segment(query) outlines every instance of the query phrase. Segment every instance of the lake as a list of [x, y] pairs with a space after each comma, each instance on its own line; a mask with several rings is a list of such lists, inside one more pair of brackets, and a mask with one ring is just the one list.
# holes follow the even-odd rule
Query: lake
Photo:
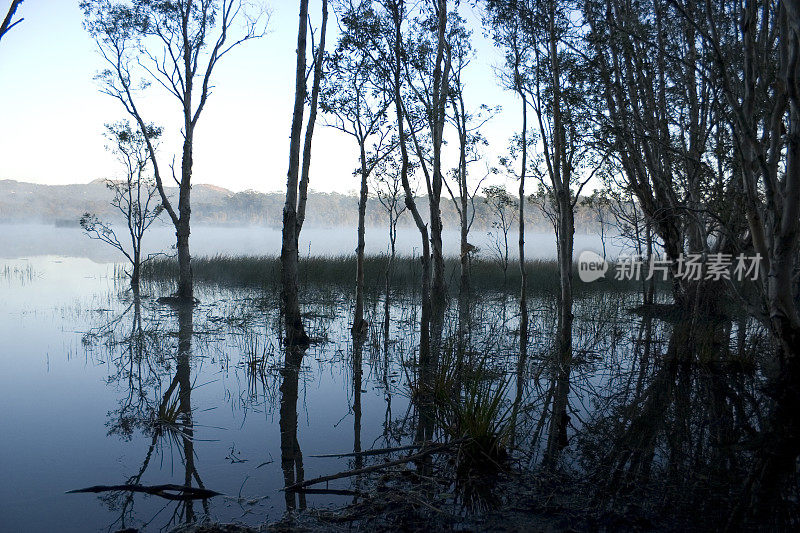
[[[277, 291], [200, 282], [195, 292], [201, 303], [189, 310], [160, 304], [155, 299], [170, 292], [169, 282], [145, 282], [139, 300], [133, 296], [108, 252], [73, 229], [20, 226], [4, 228], [0, 245], [0, 335], [5, 349], [0, 354], [0, 425], [0, 527], [3, 531], [114, 531], [130, 527], [156, 531], [202, 519], [255, 525], [279, 519], [296, 508], [343, 506], [357, 499], [369, 476], [356, 476], [321, 485], [341, 494], [293, 494], [279, 491], [290, 483], [382, 461], [382, 457], [318, 457], [314, 456], [411, 445], [419, 429], [417, 346], [419, 305], [411, 288], [392, 291], [389, 338], [381, 330], [384, 294], [375, 286], [368, 290], [367, 315], [372, 324], [365, 345], [355, 349], [348, 330], [352, 303], [350, 279], [337, 286], [308, 283], [301, 293], [307, 328], [314, 341], [294, 367], [288, 365], [280, 341]], [[693, 367], [682, 372], [659, 364], [675, 343], [670, 324], [638, 318], [629, 312], [641, 299], [636, 290], [577, 293], [569, 428], [565, 435], [566, 465], [575, 472], [591, 472], [599, 450], [614, 446], [616, 429], [608, 424], [622, 415], [656, 420], [649, 457], [654, 472], [692, 464], [670, 458], [670, 435], [677, 422], [657, 415], [677, 409], [695, 409], [700, 420], [716, 404], [706, 405], [708, 387], [719, 380], [732, 390], [752, 390], [754, 377], [744, 374], [714, 376]], [[541, 461], [546, 438], [546, 411], [556, 380], [547, 363], [554, 346], [556, 303], [552, 295], [532, 295], [529, 357], [520, 364], [517, 348], [518, 313], [513, 290], [478, 292], [472, 306], [467, 368], [479, 368], [495, 383], [502, 383], [502, 402], [514, 416], [509, 448], [524, 471]], [[194, 235], [194, 254], [277, 254], [278, 234], [272, 229], [196, 228]], [[208, 499], [175, 501], [122, 488], [96, 493], [65, 493], [94, 486], [151, 486], [164, 484], [191, 485], [222, 494]], [[313, 255], [345, 254], [352, 231], [315, 229], [304, 237]], [[739, 353], [762, 338], [756, 327], [734, 322], [722, 329], [714, 350]], [[713, 447], [713, 436], [702, 429], [684, 451], [706, 455]], [[551, 257], [554, 249], [541, 235], [531, 237], [531, 257]], [[665, 379], [678, 386], [656, 406], [648, 404]], [[454, 335], [457, 311], [452, 301], [445, 330]], [[448, 438], [445, 422], [437, 423], [434, 441]], [[151, 240], [166, 243], [169, 231], [160, 228]], [[369, 251], [379, 253], [386, 242], [370, 240]], [[401, 236], [404, 250], [413, 243], [413, 232]], [[584, 236], [581, 245], [597, 247], [597, 240]], [[458, 496], [447, 496], [449, 505], [458, 506]], [[452, 252], [456, 238], [449, 236], [447, 249]]]

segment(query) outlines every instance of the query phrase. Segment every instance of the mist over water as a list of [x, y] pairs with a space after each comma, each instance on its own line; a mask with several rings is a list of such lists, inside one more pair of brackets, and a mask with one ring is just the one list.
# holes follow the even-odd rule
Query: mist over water
[[[0, 258], [7, 259], [34, 256], [52, 255], [68, 257], [85, 257], [98, 262], [116, 262], [124, 260], [121, 254], [104, 243], [91, 239], [78, 227], [61, 227], [44, 224], [0, 224]], [[223, 226], [197, 225], [192, 227], [190, 244], [192, 256], [233, 255], [259, 255], [280, 256], [281, 240], [281, 229], [257, 226]], [[343, 227], [318, 227], [308, 226], [303, 228], [300, 238], [299, 251], [302, 256], [324, 256], [355, 255], [357, 237], [355, 228]], [[174, 254], [175, 235], [172, 226], [157, 223], [146, 234], [143, 242], [145, 255], [155, 253]], [[526, 232], [526, 258], [531, 259], [554, 259], [556, 255], [556, 241], [554, 233]], [[398, 227], [397, 255], [419, 255], [421, 243], [418, 231], [410, 227]], [[367, 255], [385, 254], [389, 243], [387, 228], [368, 227], [365, 234]], [[472, 229], [468, 241], [479, 248], [480, 257], [491, 257], [494, 237], [485, 230]], [[588, 249], [601, 253], [603, 246], [598, 234], [575, 234], [575, 252]], [[460, 237], [458, 231], [451, 229], [443, 232], [444, 254], [457, 257], [460, 253]], [[608, 257], [615, 257], [623, 252], [623, 245], [616, 237], [606, 236], [606, 248]], [[509, 258], [518, 258], [517, 232], [508, 232]], [[114, 228], [123, 245], [127, 243], [126, 227], [119, 226]]]

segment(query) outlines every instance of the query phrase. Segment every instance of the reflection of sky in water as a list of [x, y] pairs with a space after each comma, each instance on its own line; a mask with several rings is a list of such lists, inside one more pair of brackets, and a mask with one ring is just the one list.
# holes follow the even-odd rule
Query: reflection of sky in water
[[[0, 422], [5, 437], [0, 441], [0, 530], [104, 530], [120, 516], [93, 494], [64, 495], [64, 491], [100, 484], [121, 484], [140, 470], [153, 434], [134, 429], [130, 442], [108, 431], [115, 412], [130, 393], [126, 380], [109, 380], [120, 369], [122, 347], [107, 348], [102, 335], [85, 345], [82, 339], [118, 316], [129, 306], [124, 285], [114, 278], [114, 265], [90, 259], [48, 256], [0, 260], [0, 335], [5, 349], [0, 353]], [[274, 368], [283, 355], [270, 350], [266, 392], [260, 385], [255, 400], [250, 396], [248, 378], [242, 366], [243, 354], [257, 342], [257, 351], [278, 343], [275, 335], [277, 302], [269, 300], [259, 306], [260, 293], [199, 286], [196, 293], [202, 302], [194, 311], [191, 370], [195, 465], [205, 487], [228, 495], [210, 500], [211, 518], [223, 521], [238, 520], [253, 524], [280, 517], [285, 510], [281, 464], [279, 409], [281, 376]], [[349, 459], [314, 458], [310, 455], [351, 451], [354, 445], [349, 303], [340, 293], [325, 294], [305, 294], [305, 308], [320, 316], [309, 318], [311, 335], [326, 334], [330, 342], [312, 346], [303, 359], [298, 398], [298, 438], [306, 479], [347, 469], [353, 464]], [[397, 445], [382, 438], [387, 405], [382, 380], [381, 342], [366, 344], [363, 357], [361, 449]], [[483, 353], [504, 354], [499, 363], [513, 373], [516, 319], [515, 297], [506, 297], [504, 305], [490, 296], [476, 312], [475, 336], [484, 339]], [[161, 384], [147, 388], [148, 399], [157, 405], [175, 374], [178, 324], [173, 310], [144, 297], [141, 311], [145, 328], [157, 328], [159, 348], [168, 356], [169, 368], [154, 362]], [[599, 305], [612, 316], [621, 306], [595, 302], [584, 309], [576, 302], [576, 348], [590, 350], [621, 365], [631, 332], [618, 339], [616, 353], [609, 352], [609, 328], [593, 306]], [[140, 483], [147, 485], [166, 483], [183, 484], [185, 472], [180, 447], [163, 435]], [[532, 360], [549, 350], [555, 313], [552, 302], [536, 298], [531, 302]], [[390, 368], [391, 409], [395, 428], [409, 415], [405, 371], [400, 368], [397, 346], [393, 345]], [[176, 505], [156, 497], [136, 495], [133, 511], [136, 519], [146, 521], [157, 515], [151, 527], [163, 527], [171, 518]], [[575, 370], [574, 408], [584, 417], [592, 390], [613, 377]], [[396, 309], [393, 337], [406, 345], [413, 313]], [[307, 495], [308, 505], [344, 504], [351, 498], [342, 496]], [[537, 422], [537, 395], [527, 383], [524, 402], [532, 401], [528, 424]], [[118, 341], [130, 332], [131, 312], [112, 329]], [[349, 479], [330, 484], [331, 488], [351, 488]], [[51, 240], [72, 231], [52, 228]], [[195, 514], [204, 516], [201, 502], [194, 502]], [[157, 297], [172, 287], [152, 289]], [[231, 463], [232, 447], [235, 458], [247, 461]], [[514, 396], [513, 378], [507, 395]], [[408, 443], [409, 432], [399, 439]], [[236, 502], [239, 493], [246, 503]]]
[[[82, 334], [118, 315], [127, 306], [118, 300], [112, 265], [99, 265], [87, 259], [45, 257], [0, 262], [0, 293], [4, 302], [0, 314], [0, 334], [4, 349], [0, 355], [0, 427], [4, 428], [0, 454], [0, 530], [44, 530], [58, 526], [58, 530], [86, 531], [106, 527], [117, 518], [93, 494], [65, 495], [64, 491], [99, 484], [119, 484], [136, 474], [145, 458], [152, 437], [136, 430], [130, 443], [115, 435], [107, 436], [109, 416], [127, 395], [125, 383], [105, 383], [114, 370], [108, 350], [100, 342], [87, 351], [81, 342]], [[191, 369], [196, 465], [205, 487], [246, 500], [269, 496], [257, 505], [243, 505], [254, 512], [243, 517], [243, 508], [222, 496], [211, 501], [211, 515], [222, 520], [240, 519], [253, 523], [280, 516], [284, 510], [283, 495], [275, 489], [283, 486], [278, 408], [280, 377], [277, 372], [267, 373], [274, 403], [264, 400], [263, 390], [255, 403], [249, 399], [247, 378], [239, 363], [243, 341], [228, 332], [206, 336], [205, 330], [236, 295], [217, 290], [206, 294], [199, 291], [204, 303], [195, 309]], [[342, 354], [333, 342], [310, 348], [303, 361], [298, 400], [298, 435], [307, 478], [347, 468], [347, 460], [315, 459], [308, 455], [353, 450], [352, 384], [347, 342], [341, 342]], [[370, 447], [381, 436], [386, 408], [378, 372], [373, 372], [365, 349], [362, 403], [362, 447]], [[146, 484], [183, 483], [184, 470], [179, 450], [163, 438], [140, 483]], [[163, 307], [147, 300], [142, 311], [146, 323], [158, 317], [164, 329], [174, 333], [177, 329], [176, 319]], [[137, 496], [134, 508], [137, 518], [147, 520], [167, 503], [159, 498]], [[308, 495], [308, 504], [346, 501], [341, 497]], [[264, 317], [253, 322], [261, 347], [266, 343]], [[394, 411], [405, 415], [407, 400], [398, 395], [391, 400]], [[161, 379], [161, 395], [174, 374], [175, 362]], [[153, 524], [165, 524], [174, 509], [173, 503]], [[176, 353], [174, 335], [162, 340], [169, 353]], [[24, 283], [13, 277], [15, 271], [34, 272]], [[232, 464], [228, 458], [232, 445], [242, 463]], [[343, 323], [330, 328], [331, 338], [346, 330]], [[130, 318], [120, 326], [120, 335], [130, 326]], [[195, 512], [202, 514], [201, 502], [195, 502]], [[7, 265], [12, 276], [1, 275]]]

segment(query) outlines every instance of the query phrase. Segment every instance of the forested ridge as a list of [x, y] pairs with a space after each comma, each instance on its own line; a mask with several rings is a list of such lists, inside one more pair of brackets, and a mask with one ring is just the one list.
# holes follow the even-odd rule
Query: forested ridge
[[[105, 185], [105, 180], [96, 180], [86, 184], [54, 185], [38, 184], [5, 179], [0, 181], [0, 223], [16, 223], [31, 222], [54, 223], [66, 226], [77, 225], [81, 215], [88, 211], [121, 223], [125, 221], [109, 202], [113, 194]], [[249, 191], [235, 192], [214, 185], [198, 184], [193, 186], [193, 215], [199, 223], [227, 225], [259, 225], [280, 228], [280, 216], [284, 193]], [[353, 227], [356, 223], [358, 198], [354, 195], [310, 191], [309, 197], [315, 207], [307, 215], [307, 223], [312, 226], [340, 226]], [[587, 207], [581, 207], [576, 214], [577, 232], [596, 232], [599, 226], [597, 214]], [[526, 223], [529, 229], [552, 233], [552, 226], [538, 209], [529, 208], [526, 213]], [[372, 227], [387, 225], [386, 212], [377, 201], [368, 202], [366, 216], [367, 224]], [[476, 218], [474, 227], [486, 229], [491, 228], [492, 216], [488, 206], [479, 198], [475, 200]], [[442, 213], [445, 229], [457, 229], [458, 215], [451, 203], [442, 203]], [[408, 214], [400, 215], [399, 226], [412, 226], [413, 222]], [[177, 188], [166, 188], [169, 194], [176, 194]], [[419, 202], [425, 203], [424, 196]]]

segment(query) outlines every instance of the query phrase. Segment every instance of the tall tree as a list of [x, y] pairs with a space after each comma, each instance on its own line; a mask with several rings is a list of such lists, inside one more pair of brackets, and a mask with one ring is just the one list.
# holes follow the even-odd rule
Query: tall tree
[[523, 73], [531, 51], [530, 42], [525, 37], [522, 27], [526, 16], [523, 4], [497, 2], [487, 4], [486, 21], [492, 29], [492, 35], [496, 45], [503, 50], [505, 58], [504, 67], [498, 71], [499, 82], [505, 89], [513, 91], [520, 98], [521, 108], [521, 129], [512, 146], [512, 155], [519, 154], [519, 171], [517, 175], [519, 180], [518, 229], [518, 261], [520, 273], [520, 293], [519, 300], [520, 322], [519, 354], [521, 361], [527, 358], [528, 336], [527, 273], [525, 265], [525, 190], [528, 167], [528, 147], [529, 143], [528, 130], [528, 93], [526, 79]]
[[460, 351], [463, 351], [465, 338], [469, 328], [470, 290], [470, 263], [474, 246], [468, 242], [470, 230], [475, 219], [475, 197], [490, 172], [486, 172], [482, 178], [477, 180], [470, 180], [470, 166], [483, 158], [479, 148], [489, 144], [479, 129], [492, 118], [496, 109], [491, 109], [484, 103], [475, 111], [468, 109], [465, 100], [466, 87], [464, 73], [475, 55], [470, 41], [472, 33], [465, 28], [463, 20], [455, 10], [448, 45], [451, 57], [451, 75], [449, 81], [448, 101], [451, 113], [447, 119], [456, 130], [458, 141], [458, 164], [452, 171], [452, 179], [455, 183], [455, 187], [451, 187], [446, 178], [442, 181], [448, 191], [458, 216], [460, 227], [460, 266], [459, 289], [459, 337]]
[[[431, 269], [430, 312], [430, 360], [422, 363], [437, 366], [441, 346], [447, 298], [447, 286], [445, 277], [442, 235], [441, 198], [443, 187], [443, 166], [442, 157], [451, 65], [451, 54], [447, 0], [432, 0], [415, 20], [414, 31], [407, 42], [402, 65], [409, 94], [403, 104], [410, 137], [426, 184], [429, 208]], [[418, 130], [423, 128], [427, 136], [427, 144], [421, 139]]]
[[352, 1], [341, 4], [339, 16], [342, 31], [336, 51], [327, 59], [328, 70], [321, 96], [320, 106], [325, 113], [333, 117], [332, 126], [354, 138], [359, 150], [359, 168], [354, 173], [360, 177], [360, 188], [358, 212], [356, 293], [352, 332], [354, 336], [364, 336], [367, 324], [364, 318], [364, 271], [365, 225], [369, 178], [375, 168], [394, 148], [394, 143], [390, 142], [391, 129], [385, 114], [391, 103], [392, 94], [385, 85], [387, 80], [379, 74], [377, 62], [383, 54], [377, 52], [374, 46], [383, 44], [375, 41], [373, 36], [380, 31], [381, 22], [373, 9], [371, 1], [362, 0], [356, 3]]
[[298, 242], [305, 216], [311, 157], [312, 139], [316, 120], [322, 74], [328, 14], [327, 0], [322, 0], [322, 17], [319, 44], [314, 54], [313, 76], [309, 116], [305, 132], [301, 165], [301, 139], [307, 92], [306, 85], [306, 62], [308, 29], [308, 0], [300, 0], [299, 21], [296, 56], [295, 98], [291, 127], [290, 148], [286, 198], [283, 211], [282, 246], [281, 252], [282, 278], [282, 310], [285, 326], [285, 338], [287, 345], [306, 345], [309, 339], [303, 325], [300, 312], [298, 289], [298, 266], [299, 258]]
[[492, 4], [496, 22], [506, 27], [501, 34], [506, 42], [508, 74], [512, 81], [511, 85], [528, 94], [522, 101], [529, 104], [534, 113], [541, 151], [540, 159], [534, 167], [535, 175], [546, 189], [555, 214], [554, 227], [556, 235], [560, 285], [556, 347], [555, 382], [550, 429], [544, 463], [552, 465], [561, 450], [566, 423], [572, 361], [573, 288], [572, 277], [576, 204], [582, 189], [592, 175], [589, 169], [592, 152], [587, 141], [587, 111], [585, 104], [586, 82], [582, 75], [581, 56], [574, 45], [581, 38], [571, 18], [578, 6], [553, 0], [535, 2], [513, 2]]
[[[166, 195], [162, 169], [147, 137], [148, 146], [157, 185], [163, 205], [175, 228], [179, 267], [179, 276], [176, 297], [182, 301], [194, 301], [193, 280], [189, 245], [191, 206], [190, 202], [195, 129], [212, 92], [212, 74], [220, 59], [240, 44], [264, 35], [261, 13], [254, 17], [247, 14], [243, 0], [172, 0], [157, 2], [150, 0], [85, 0], [80, 3], [85, 16], [85, 26], [108, 65], [98, 76], [103, 92], [117, 99], [143, 132], [147, 130], [146, 122], [141, 105], [141, 91], [154, 82], [177, 99], [183, 120], [180, 175], [171, 167], [173, 179], [179, 188], [177, 205]], [[239, 20], [245, 24], [240, 33], [234, 36]]]
[[[389, 52], [382, 63], [385, 67], [384, 74], [388, 79], [392, 89], [401, 162], [400, 167], [400, 180], [404, 194], [404, 202], [414, 221], [416, 227], [420, 234], [422, 250], [421, 259], [421, 286], [420, 347], [420, 360], [428, 364], [430, 351], [431, 282], [431, 262], [429, 232], [418, 208], [410, 181], [411, 166], [408, 146], [409, 138], [414, 131], [413, 119], [409, 119], [404, 99], [404, 93], [407, 89], [406, 85], [405, 66], [408, 57], [403, 36], [403, 29], [408, 20], [408, 14], [404, 0], [382, 0], [387, 22], [383, 37], [387, 43]], [[408, 130], [405, 123], [409, 124]]]

